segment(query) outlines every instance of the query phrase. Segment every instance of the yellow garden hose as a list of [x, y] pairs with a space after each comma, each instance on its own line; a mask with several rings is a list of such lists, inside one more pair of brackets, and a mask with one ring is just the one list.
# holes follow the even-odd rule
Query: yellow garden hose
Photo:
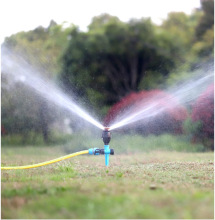
[[48, 161], [36, 164], [29, 165], [23, 166], [6, 167], [1, 167], [1, 170], [5, 170], [18, 169], [27, 169], [34, 168], [47, 165], [61, 161], [69, 158], [84, 154], [88, 154], [90, 152], [87, 150], [83, 150], [85, 151], [81, 151], [71, 154], [61, 157]]

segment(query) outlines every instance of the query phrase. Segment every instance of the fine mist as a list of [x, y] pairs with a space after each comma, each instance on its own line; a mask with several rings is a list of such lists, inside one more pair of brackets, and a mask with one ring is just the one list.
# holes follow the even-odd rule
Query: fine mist
[[65, 94], [53, 83], [49, 80], [44, 77], [34, 68], [28, 63], [19, 55], [19, 56], [14, 53], [6, 48], [2, 48], [2, 58], [1, 65], [2, 73], [11, 79], [24, 84], [35, 91], [40, 95], [46, 99], [76, 115], [87, 121], [98, 128], [103, 130], [104, 126], [96, 120], [80, 107], [76, 104], [74, 100], [73, 100]]
[[[160, 95], [156, 95], [151, 97], [149, 101], [142, 100], [138, 100], [138, 105], [132, 105], [128, 108], [117, 115], [110, 125], [110, 130], [112, 130], [135, 123], [139, 124], [144, 122], [145, 119], [149, 119], [153, 120], [153, 117], [163, 113], [166, 109], [173, 109], [180, 105], [186, 106], [192, 104], [193, 101], [197, 99], [203, 90], [211, 83], [213, 83], [214, 75], [211, 71], [194, 77], [187, 82], [181, 84], [181, 85], [174, 88], [166, 89], [166, 93], [172, 96]], [[166, 103], [161, 107], [160, 103]]]
[[[208, 85], [213, 82], [213, 74], [211, 70], [203, 74], [199, 74], [181, 85], [173, 88], [167, 89], [164, 91], [171, 95], [170, 97], [162, 96], [162, 95], [151, 97], [150, 102], [147, 102], [139, 100], [138, 108], [136, 105], [132, 105], [128, 108], [118, 114], [109, 126], [111, 130], [130, 125], [138, 124], [143, 123], [145, 119], [149, 119], [153, 120], [153, 117], [163, 113], [167, 108], [169, 109], [177, 107], [177, 105], [190, 105], [201, 93], [206, 87]], [[104, 126], [96, 120], [85, 111], [79, 106], [69, 97], [60, 90], [56, 85], [46, 78], [42, 76], [39, 72], [28, 63], [19, 55], [19, 56], [6, 48], [2, 48], [2, 71], [7, 77], [11, 78], [16, 81], [24, 84], [35, 91], [40, 95], [46, 99], [76, 115], [87, 121], [98, 128], [102, 130], [104, 129]], [[162, 102], [167, 103], [161, 107], [159, 105]]]

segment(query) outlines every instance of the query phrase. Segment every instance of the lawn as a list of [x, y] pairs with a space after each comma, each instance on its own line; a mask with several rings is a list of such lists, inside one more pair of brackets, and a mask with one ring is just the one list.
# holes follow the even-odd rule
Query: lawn
[[[117, 147], [115, 147], [115, 155], [110, 157], [110, 167], [106, 168], [104, 164], [104, 156], [79, 156], [54, 164], [35, 169], [2, 171], [1, 176], [2, 180], [1, 185], [2, 218], [40, 219], [41, 218], [56, 219], [73, 218], [77, 219], [82, 218], [92, 219], [113, 218], [123, 218], [142, 219], [146, 218], [181, 219], [185, 218], [196, 219], [213, 219], [214, 215], [214, 158], [212, 152], [206, 152], [202, 153], [194, 152], [181, 152], [151, 149], [153, 150], [145, 152], [131, 151], [117, 153]], [[41, 162], [65, 155], [62, 147], [8, 147], [2, 147], [2, 166], [11, 165], [23, 165]]]

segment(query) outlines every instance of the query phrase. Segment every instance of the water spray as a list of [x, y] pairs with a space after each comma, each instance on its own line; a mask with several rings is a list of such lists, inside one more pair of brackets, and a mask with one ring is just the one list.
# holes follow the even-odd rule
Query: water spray
[[[87, 150], [82, 151], [71, 154], [52, 160], [41, 163], [30, 165], [25, 166], [5, 167], [1, 167], [2, 170], [19, 169], [26, 169], [38, 167], [43, 166], [54, 163], [76, 156], [84, 154], [97, 155], [105, 155], [105, 165], [108, 166], [109, 164], [109, 156], [114, 154], [114, 150], [109, 148], [109, 143], [111, 139], [111, 135], [110, 131], [123, 126], [148, 118], [153, 117], [157, 115], [162, 113], [165, 108], [157, 108], [159, 107], [158, 103], [163, 100], [162, 99], [158, 102], [156, 101], [151, 104], [147, 105], [142, 108], [135, 110], [134, 112], [129, 109], [128, 112], [123, 112], [121, 116], [115, 121], [113, 123], [109, 128], [105, 127], [91, 116], [85, 111], [76, 104], [73, 99], [64, 94], [60, 89], [50, 82], [42, 77], [35, 69], [24, 60], [19, 58], [21, 56], [16, 56], [10, 51], [6, 48], [2, 48], [2, 54], [4, 54], [2, 57], [2, 72], [10, 75], [12, 79], [17, 79], [17, 81], [22, 82], [27, 86], [35, 91], [39, 94], [44, 98], [52, 102], [61, 107], [66, 109], [82, 118], [103, 131], [102, 133], [102, 137], [104, 144], [104, 149], [95, 148], [91, 148]], [[213, 80], [213, 74], [208, 74], [204, 76], [197, 80], [195, 80], [187, 85], [184, 85], [177, 89], [173, 89], [172, 93], [173, 95], [173, 99], [179, 99], [179, 102], [184, 104], [189, 103], [197, 97], [202, 87]], [[192, 91], [193, 95], [190, 95]]]

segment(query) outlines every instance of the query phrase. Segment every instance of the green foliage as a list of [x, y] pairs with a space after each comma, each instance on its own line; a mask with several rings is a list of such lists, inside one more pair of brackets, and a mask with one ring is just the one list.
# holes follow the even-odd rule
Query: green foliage
[[211, 29], [214, 25], [214, 0], [201, 0], [201, 4], [203, 13], [198, 25], [196, 28], [196, 35], [198, 39], [201, 39], [202, 37], [208, 29]]
[[[35, 93], [30, 90], [29, 90], [21, 84], [16, 83], [16, 87], [9, 86], [5, 88], [7, 89], [2, 88], [2, 123], [7, 133], [25, 133], [31, 130], [38, 132], [40, 129], [40, 119], [36, 116], [39, 112], [39, 104], [38, 106], [39, 101], [38, 98]], [[7, 83], [4, 84], [7, 85]]]
[[213, 150], [214, 148], [214, 85], [212, 82], [198, 98], [193, 106], [192, 110], [192, 114], [191, 116], [193, 121], [201, 121], [202, 123], [202, 127], [200, 131], [194, 136], [195, 140], [204, 143], [205, 146]]
[[180, 67], [180, 65], [186, 63], [186, 59], [188, 58], [190, 50], [192, 45], [194, 32], [195, 32], [195, 27], [197, 23], [196, 18], [193, 22], [193, 17], [194, 15], [189, 16], [182, 12], [173, 12], [168, 14], [168, 19], [163, 22], [162, 26], [164, 30], [166, 30], [165, 34], [166, 33], [169, 37], [170, 35], [172, 40], [171, 43], [173, 43], [176, 47], [177, 45], [177, 51], [172, 51], [170, 52], [175, 52], [179, 55], [172, 58], [175, 60], [176, 58], [178, 65], [177, 67]]
[[[15, 79], [7, 79], [3, 74], [2, 79], [2, 123], [7, 134], [23, 134], [23, 143], [31, 143], [28, 140], [28, 133], [35, 132], [33, 133], [43, 134], [43, 138], [45, 142], [49, 142], [50, 136], [50, 127], [54, 120], [60, 117], [59, 116], [58, 109], [44, 99], [38, 96], [35, 92], [20, 84], [13, 81]], [[27, 32], [20, 32], [7, 38], [3, 44], [3, 47], [5, 47], [28, 62], [30, 66], [41, 74], [56, 81], [60, 68], [59, 58], [67, 46], [69, 32], [73, 29], [73, 25], [64, 29], [62, 25], [58, 25], [52, 20], [48, 28], [39, 27], [34, 30]], [[9, 75], [6, 72], [5, 75]]]
[[166, 80], [165, 83], [166, 86], [171, 88], [172, 87], [185, 83], [187, 81], [191, 80], [197, 75], [199, 74], [197, 72], [185, 71], [175, 71], [173, 72], [172, 72]]
[[[3, 135], [1, 138], [1, 142], [2, 146], [28, 146], [28, 145], [40, 147], [39, 146], [49, 145], [54, 146], [61, 144], [64, 144], [68, 143], [71, 139], [71, 135], [66, 134], [62, 134], [56, 135], [55, 133], [51, 132], [49, 134], [49, 140], [47, 141], [45, 141], [42, 134], [37, 132], [31, 131], [25, 132], [19, 131], [19, 134], [15, 134]], [[25, 135], [22, 134], [24, 133]]]
[[203, 12], [196, 10], [190, 15], [180, 12], [181, 13], [171, 12], [161, 26], [157, 26], [152, 23], [150, 19], [131, 20], [126, 23], [122, 22], [116, 17], [105, 14], [94, 18], [92, 22], [89, 26], [89, 31], [84, 33], [76, 29], [71, 34], [71, 39], [68, 47], [64, 54], [61, 78], [66, 88], [78, 93], [82, 97], [86, 100], [99, 112], [103, 114], [107, 106], [110, 106], [130, 92], [142, 89], [148, 90], [156, 88], [164, 88], [170, 85], [175, 85], [178, 81], [187, 79], [191, 77], [193, 69], [200, 63], [211, 63], [213, 56], [213, 28], [207, 29], [200, 41], [196, 39], [195, 33], [197, 27], [201, 22], [202, 16], [205, 16], [205, 9]]
[[152, 71], [147, 71], [145, 74], [144, 78], [140, 81], [140, 83], [138, 87], [139, 90], [145, 90], [158, 89], [164, 87], [165, 79], [161, 73], [160, 72]]
[[[1, 138], [1, 142], [2, 146], [20, 146], [33, 145], [37, 146], [42, 145], [44, 145], [44, 141], [42, 135], [34, 132], [28, 132], [24, 137], [23, 134], [17, 134], [2, 136]], [[21, 130], [20, 133], [22, 133]]]
[[56, 108], [51, 104], [47, 102], [42, 98], [36, 94], [36, 92], [31, 90], [27, 87], [20, 83], [16, 83], [11, 85], [6, 81], [2, 90], [2, 124], [6, 132], [6, 135], [15, 134], [23, 134], [23, 144], [27, 142], [32, 133], [40, 135], [41, 134], [43, 135], [44, 141], [48, 142], [49, 138], [48, 139], [49, 133], [49, 124], [53, 122], [57, 115], [55, 112]]
[[[118, 100], [129, 92], [138, 90], [141, 81], [145, 79], [147, 73], [159, 73], [161, 82], [163, 77], [167, 75], [176, 64], [174, 57], [179, 57], [178, 50], [183, 46], [174, 44], [172, 36], [170, 36], [163, 30], [153, 24], [150, 19], [132, 20], [127, 23], [122, 22], [114, 17], [104, 15], [93, 19], [88, 32], [83, 33], [77, 30], [71, 31], [71, 39], [68, 47], [63, 57], [63, 65], [61, 78], [65, 86], [75, 92], [87, 98], [90, 102], [97, 110], [101, 110], [102, 106], [109, 105]], [[151, 88], [151, 80], [146, 80], [142, 85]]]
[[202, 9], [202, 15], [200, 18], [195, 30], [195, 37], [196, 35], [195, 41], [192, 47], [191, 54], [192, 54], [191, 59], [193, 66], [198, 66], [200, 62], [202, 64], [203, 64], [207, 66], [212, 64], [214, 61], [214, 0], [203, 0], [201, 1]]
[[214, 26], [213, 26], [205, 32], [200, 41], [197, 41], [194, 45], [193, 43], [192, 52], [195, 57], [194, 59], [193, 57], [193, 63], [196, 63], [201, 62], [207, 64], [207, 65], [213, 63], [214, 55]]
[[192, 118], [190, 118], [190, 117], [186, 119], [183, 124], [183, 129], [186, 134], [191, 136], [191, 137], [196, 135], [201, 131], [202, 127], [202, 122], [200, 121], [193, 121]]
[[190, 152], [200, 152], [205, 150], [204, 146], [201, 144], [195, 144], [189, 143], [189, 141], [186, 136], [183, 135], [175, 136], [168, 134], [165, 134], [157, 136], [153, 135], [145, 136], [146, 137], [139, 135], [124, 135], [121, 137], [118, 136], [114, 137], [111, 143], [112, 146], [117, 146], [116, 152], [118, 153], [122, 152], [128, 152], [126, 153], [135, 152], [142, 152], [140, 151], [149, 152], [155, 150], [165, 151], [169, 151]]
[[[77, 94], [78, 100], [90, 109], [94, 109], [100, 115], [97, 117], [103, 117], [111, 106], [132, 91], [156, 89], [162, 89], [179, 84], [192, 76], [195, 69], [204, 66], [203, 71], [213, 68], [214, 48], [214, 17], [213, 12], [214, 1], [210, 0], [201, 1], [201, 10], [195, 10], [191, 15], [175, 12], [170, 13], [160, 26], [153, 24], [149, 18], [133, 19], [128, 22], [122, 22], [117, 17], [106, 14], [94, 17], [87, 32], [80, 31], [76, 25], [63, 23], [59, 25], [52, 20], [48, 28], [39, 26], [34, 30], [26, 32], [20, 32], [5, 39], [4, 45], [19, 54], [42, 74], [54, 80], [62, 82], [67, 93]], [[8, 133], [13, 134], [21, 133], [26, 136], [28, 131], [32, 132], [43, 133], [43, 138], [48, 140], [47, 136], [51, 134], [50, 127], [52, 122], [58, 119], [47, 103], [31, 93], [32, 97], [22, 88], [4, 89], [9, 84], [2, 79], [2, 123]], [[24, 92], [28, 102], [22, 100]], [[17, 93], [17, 101], [12, 93]]]
[[48, 28], [44, 28], [40, 26], [35, 29], [31, 31], [25, 32], [20, 32], [16, 34], [6, 38], [2, 46], [10, 49], [16, 53], [21, 55], [26, 61], [39, 70], [42, 74], [50, 77], [56, 79], [61, 67], [59, 61], [62, 54], [67, 46], [69, 34], [73, 29], [75, 27], [72, 25], [67, 28], [63, 28], [63, 25], [58, 25], [52, 20]]
[[[152, 135], [144, 136], [135, 134], [127, 135], [118, 133], [114, 133], [111, 142], [111, 146], [116, 146], [115, 150], [117, 154], [137, 152], [149, 152], [155, 150], [166, 151], [166, 150], [170, 151], [189, 152], [201, 152], [207, 150], [202, 144], [196, 143], [190, 143], [190, 135], [180, 135], [176, 136], [168, 134], [158, 135], [160, 136]], [[66, 135], [58, 139], [58, 137], [52, 137], [52, 141], [49, 142], [49, 145], [54, 146], [62, 145], [61, 149], [67, 154], [78, 151], [96, 147], [97, 148], [103, 148], [103, 143], [101, 139], [100, 140], [100, 135], [86, 134], [88, 133], [76, 133], [70, 136]], [[16, 146], [18, 149], [18, 146], [23, 145], [23, 140], [22, 136], [14, 135], [2, 137], [2, 147], [12, 146]], [[41, 136], [35, 136], [35, 139], [30, 139], [30, 137], [26, 139], [24, 145], [41, 146], [45, 145], [43, 141]]]
[[[160, 136], [152, 135], [144, 136], [135, 134], [127, 135], [119, 133], [114, 133], [110, 144], [114, 147], [117, 154], [137, 152], [149, 152], [155, 150], [165, 151], [194, 152], [198, 152], [205, 151], [205, 147], [201, 144], [197, 143], [190, 143], [189, 136], [184, 135], [180, 135], [176, 136], [168, 134], [158, 135]], [[92, 147], [101, 148], [103, 147], [103, 142], [99, 139], [99, 135], [95, 137], [91, 134], [76, 133], [66, 144], [64, 144], [62, 148], [64, 149], [65, 153], [69, 153], [81, 150], [88, 149]]]

